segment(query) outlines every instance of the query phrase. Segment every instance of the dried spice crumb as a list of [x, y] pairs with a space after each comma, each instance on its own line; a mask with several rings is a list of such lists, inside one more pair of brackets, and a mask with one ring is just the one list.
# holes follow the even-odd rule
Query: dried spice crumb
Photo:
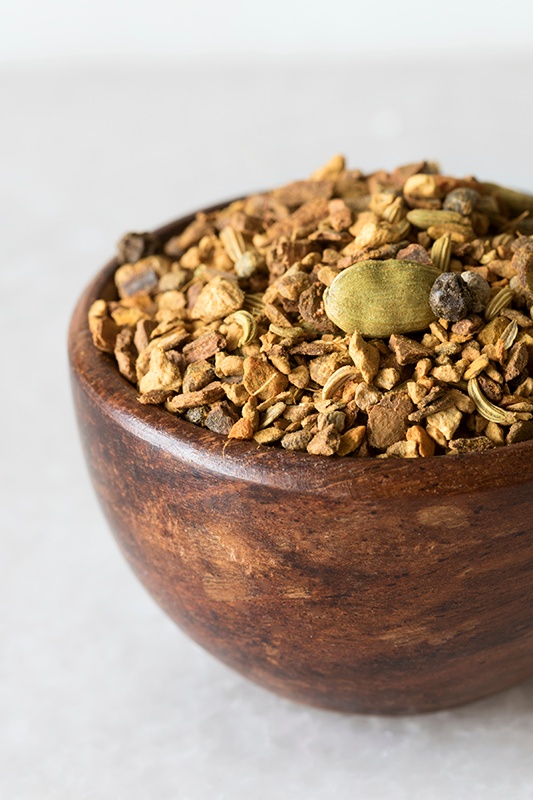
[[511, 426], [505, 440], [508, 443], [515, 443], [533, 439], [533, 421], [529, 420], [525, 421], [518, 421]]
[[242, 417], [234, 423], [228, 434], [228, 438], [233, 439], [249, 440], [253, 437], [254, 429], [252, 422], [248, 419]]
[[358, 426], [346, 431], [341, 437], [339, 447], [337, 451], [338, 455], [343, 456], [349, 455], [359, 448], [363, 442], [366, 432], [366, 426]]
[[492, 448], [494, 444], [485, 436], [476, 436], [478, 437], [466, 438], [460, 438], [450, 441], [449, 446], [449, 454], [451, 455], [460, 453], [479, 452]]
[[126, 326], [121, 330], [116, 339], [114, 353], [120, 373], [132, 383], [136, 384], [136, 368], [135, 368], [137, 352], [134, 343], [134, 329]]
[[222, 384], [218, 382], [213, 382], [200, 390], [181, 394], [177, 394], [170, 400], [166, 404], [167, 409], [176, 413], [192, 408], [211, 404], [221, 399], [224, 395], [224, 389]]
[[152, 233], [127, 233], [117, 245], [116, 298], [95, 300], [89, 311], [89, 328], [95, 347], [115, 359], [120, 373], [138, 389], [140, 403], [162, 405], [169, 412], [224, 437], [327, 457], [425, 458], [437, 455], [477, 452], [533, 439], [533, 240], [520, 214], [533, 208], [532, 197], [473, 179], [441, 175], [425, 161], [367, 175], [347, 168], [343, 156], [336, 156], [309, 177], [233, 203], [220, 211], [201, 212], [181, 233], [162, 242]]
[[419, 425], [414, 425], [407, 429], [406, 440], [416, 442], [418, 453], [421, 457], [429, 457], [434, 455], [436, 446], [434, 440], [429, 436], [424, 428]]
[[302, 451], [307, 449], [307, 447], [313, 438], [313, 433], [309, 430], [304, 429], [285, 434], [281, 440], [282, 447], [288, 450]]
[[389, 348], [394, 354], [399, 365], [404, 366], [408, 364], [412, 364], [417, 362], [423, 358], [433, 356], [433, 351], [419, 342], [405, 336], [393, 334], [389, 340]]
[[244, 299], [244, 293], [236, 282], [220, 277], [215, 277], [202, 288], [192, 308], [191, 315], [192, 320], [201, 320], [206, 323], [221, 319], [241, 309]]
[[227, 343], [226, 338], [217, 331], [213, 331], [204, 335], [184, 346], [182, 351], [188, 364], [198, 361], [207, 359], [224, 349]]
[[355, 366], [366, 383], [370, 384], [377, 375], [380, 367], [380, 352], [377, 347], [368, 342], [365, 342], [363, 338], [359, 332], [355, 331], [350, 339], [349, 346], [349, 354]]
[[148, 256], [155, 254], [160, 246], [158, 238], [152, 233], [147, 232], [141, 233], [137, 233], [131, 232], [124, 235], [117, 245], [117, 257], [120, 263], [135, 263]]
[[407, 393], [386, 394], [380, 402], [372, 406], [368, 414], [368, 440], [370, 445], [378, 449], [384, 449], [405, 437], [408, 426], [408, 419], [413, 409], [413, 405]]
[[225, 435], [229, 435], [238, 419], [238, 415], [231, 407], [228, 403], [223, 401], [214, 404], [207, 415], [204, 423], [207, 428], [213, 432]]
[[510, 350], [507, 363], [505, 367], [504, 376], [505, 381], [508, 383], [520, 375], [528, 362], [529, 356], [527, 345], [522, 341], [515, 343]]
[[316, 455], [331, 456], [335, 454], [339, 448], [340, 444], [340, 434], [334, 425], [330, 424], [317, 433], [311, 440], [307, 447], [307, 452]]

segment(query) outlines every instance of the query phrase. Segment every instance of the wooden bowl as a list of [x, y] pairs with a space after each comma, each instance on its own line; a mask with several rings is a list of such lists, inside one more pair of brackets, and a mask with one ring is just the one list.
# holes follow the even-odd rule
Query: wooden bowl
[[[69, 347], [75, 403], [84, 448], [96, 492], [120, 546], [137, 576], [165, 611], [199, 644], [247, 677], [291, 699], [340, 711], [392, 714], [437, 710], [495, 693], [533, 674], [533, 441], [481, 453], [421, 459], [332, 459], [226, 439], [174, 417], [162, 408], [139, 404], [135, 389], [119, 374], [111, 358], [93, 348], [86, 315], [94, 298], [114, 295], [111, 277], [117, 263], [113, 260], [99, 273], [80, 298], [70, 326]], [[157, 231], [163, 237], [178, 233], [190, 220], [189, 216]]]

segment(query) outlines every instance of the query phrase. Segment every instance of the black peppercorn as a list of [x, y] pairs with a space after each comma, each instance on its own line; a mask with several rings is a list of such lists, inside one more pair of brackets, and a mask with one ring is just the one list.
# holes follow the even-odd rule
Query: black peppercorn
[[462, 187], [451, 191], [446, 197], [443, 204], [443, 209], [460, 213], [466, 216], [471, 215], [480, 198], [479, 193], [475, 190], [466, 187]]
[[467, 270], [461, 274], [461, 278], [466, 282], [471, 292], [473, 299], [473, 304], [470, 310], [476, 314], [484, 310], [490, 301], [491, 292], [489, 283], [480, 275], [476, 273]]
[[430, 292], [429, 300], [431, 309], [436, 317], [456, 322], [468, 316], [475, 302], [474, 298], [466, 282], [456, 273], [444, 272], [435, 281]]

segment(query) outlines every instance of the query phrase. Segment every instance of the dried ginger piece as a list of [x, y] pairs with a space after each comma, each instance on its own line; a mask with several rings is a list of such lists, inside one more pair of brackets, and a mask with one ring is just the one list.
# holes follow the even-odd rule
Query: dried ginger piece
[[236, 282], [220, 277], [215, 277], [202, 289], [192, 309], [191, 318], [207, 323], [226, 317], [242, 308], [245, 295]]
[[360, 426], [350, 429], [343, 434], [340, 439], [339, 447], [337, 451], [338, 455], [343, 456], [349, 455], [359, 448], [363, 442], [366, 432], [366, 426]]
[[254, 431], [254, 427], [251, 421], [248, 419], [242, 417], [234, 423], [228, 434], [228, 438], [233, 439], [249, 440], [253, 438]]
[[258, 397], [263, 401], [276, 396], [285, 389], [288, 383], [288, 378], [273, 367], [264, 359], [257, 357], [249, 357], [244, 360], [243, 367], [243, 384], [250, 395]]
[[435, 442], [428, 435], [425, 429], [419, 425], [414, 425], [407, 429], [406, 436], [407, 441], [414, 441], [417, 446], [419, 455], [422, 457], [429, 457], [435, 454]]
[[108, 353], [113, 353], [115, 349], [116, 341], [119, 332], [119, 328], [115, 322], [108, 314], [107, 304], [104, 300], [100, 299], [94, 302], [91, 306], [88, 313], [88, 323], [94, 344], [98, 349]]
[[361, 334], [356, 331], [352, 335], [349, 345], [349, 354], [355, 366], [359, 371], [363, 379], [366, 383], [371, 384], [379, 371], [380, 363], [380, 352], [375, 346], [368, 342], [365, 342]]
[[386, 395], [376, 404], [371, 407], [368, 414], [368, 440], [370, 445], [379, 449], [386, 448], [405, 437], [408, 427], [408, 419], [413, 409], [413, 405], [407, 393], [400, 392], [393, 395]]
[[182, 382], [182, 376], [180, 370], [172, 361], [164, 350], [160, 347], [155, 347], [151, 352], [148, 372], [143, 376], [139, 382], [139, 390], [142, 395], [156, 391], [165, 392], [169, 395], [173, 392], [177, 391], [181, 388]]
[[334, 424], [330, 424], [315, 434], [307, 446], [307, 452], [315, 455], [332, 456], [337, 452], [340, 446], [341, 437]]
[[128, 327], [124, 327], [117, 336], [115, 344], [114, 353], [120, 373], [132, 383], [136, 384], [136, 358], [137, 354], [134, 342], [134, 332], [132, 328]]

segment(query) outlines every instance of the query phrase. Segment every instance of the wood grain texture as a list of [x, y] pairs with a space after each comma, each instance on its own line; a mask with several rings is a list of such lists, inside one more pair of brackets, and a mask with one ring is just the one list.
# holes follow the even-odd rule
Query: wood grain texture
[[[170, 415], [162, 408], [138, 404], [135, 389], [120, 376], [111, 358], [94, 349], [85, 319], [92, 300], [112, 291], [110, 279], [116, 264], [111, 261], [87, 288], [75, 310], [68, 338], [75, 402], [84, 450], [98, 497], [121, 548], [138, 577], [167, 613], [202, 646], [250, 679], [295, 700], [342, 711], [393, 714], [437, 710], [495, 693], [533, 674], [533, 442], [528, 442], [482, 453], [414, 460], [330, 459], [225, 439]], [[180, 231], [189, 217], [160, 230], [163, 236]]]

